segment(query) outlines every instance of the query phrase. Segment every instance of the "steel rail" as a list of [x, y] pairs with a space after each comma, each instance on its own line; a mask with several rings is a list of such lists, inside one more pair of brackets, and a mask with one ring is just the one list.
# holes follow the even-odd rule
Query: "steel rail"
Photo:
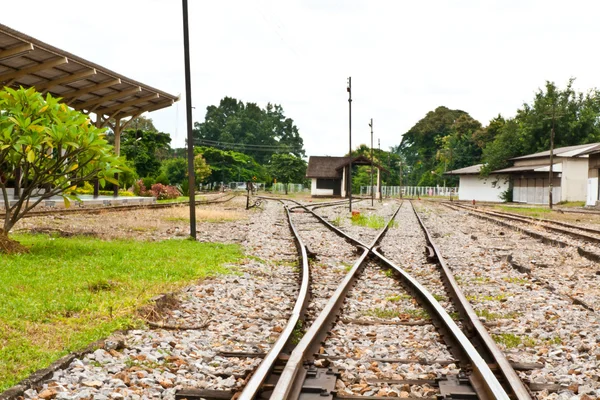
[[[600, 235], [600, 229], [596, 229], [587, 227], [580, 226], [573, 224], [548, 219], [531, 217], [517, 214], [498, 211], [492, 210], [486, 210], [474, 207], [470, 207], [465, 205], [456, 204], [455, 206], [468, 210], [484, 213], [492, 215], [504, 216], [508, 218], [513, 218], [516, 220], [522, 220], [552, 224], [572, 229], [580, 230], [586, 232], [592, 233]], [[448, 203], [442, 203], [446, 205]], [[548, 227], [551, 229], [553, 227]]]
[[299, 293], [294, 307], [288, 322], [279, 337], [258, 367], [244, 388], [237, 400], [250, 400], [255, 398], [261, 389], [261, 387], [267, 377], [272, 370], [283, 349], [288, 343], [298, 322], [305, 312], [309, 299], [309, 284], [310, 276], [306, 246], [303, 242], [295, 226], [292, 221], [290, 212], [288, 207], [284, 206], [288, 219], [291, 230], [295, 238], [296, 243], [301, 256], [302, 264], [302, 279]]
[[[363, 253], [351, 268], [310, 327], [293, 351], [288, 360], [281, 374], [273, 392], [270, 398], [272, 400], [284, 400], [297, 398], [302, 388], [302, 384], [304, 376], [300, 374], [305, 358], [316, 351], [320, 345], [320, 341], [326, 336], [327, 330], [335, 318], [345, 299], [347, 293], [357, 278], [371, 249], [375, 246], [387, 231], [391, 223], [400, 209], [401, 205], [395, 212], [386, 225], [369, 246], [357, 245], [363, 249]], [[331, 226], [337, 233], [341, 233], [345, 238], [350, 236], [332, 226]], [[314, 212], [310, 212], [321, 221], [330, 225]], [[352, 239], [356, 243], [360, 243], [358, 240]]]
[[[187, 201], [180, 201], [178, 202], [143, 204], [129, 205], [107, 206], [98, 207], [82, 208], [61, 209], [38, 211], [33, 211], [23, 216], [23, 218], [29, 218], [41, 216], [52, 215], [88, 214], [98, 214], [106, 212], [117, 212], [144, 209], [158, 209], [169, 208], [177, 206], [183, 206], [189, 204]], [[235, 195], [221, 201], [215, 201], [227, 196], [221, 196], [215, 199], [204, 201], [195, 202], [197, 206], [201, 205], [225, 203], [236, 197]], [[6, 213], [0, 213], [0, 218], [4, 217]]]
[[[531, 400], [531, 395], [506, 358], [481, 322], [460, 288], [439, 249], [411, 202], [411, 206], [416, 217], [437, 260], [450, 293], [459, 312], [480, 340], [488, 354], [498, 366], [501, 373], [515, 398], [522, 400]], [[500, 393], [494, 381], [487, 381], [492, 378], [489, 374], [491, 374], [497, 383], [497, 380], [481, 356], [477, 352], [477, 357], [472, 359], [473, 365], [478, 372], [478, 376], [487, 382], [491, 382], [487, 391], [496, 398]], [[453, 335], [457, 328], [460, 335], [454, 337], [461, 342], [468, 340], [447, 314], [443, 319], [450, 318]], [[374, 249], [374, 253], [404, 276], [405, 272], [398, 267], [393, 265]], [[472, 355], [471, 351], [476, 351], [469, 341], [465, 350], [469, 348], [469, 359]], [[439, 305], [436, 300], [436, 312]], [[410, 282], [411, 286], [418, 282]]]
[[[554, 221], [544, 220], [528, 217], [507, 213], [481, 210], [474, 208], [460, 205], [456, 207], [469, 211], [507, 219], [514, 221], [528, 223], [532, 221], [555, 223]], [[581, 233], [571, 231], [554, 226], [544, 225], [539, 225], [543, 228], [554, 232], [559, 233], [573, 237], [576, 239], [581, 239], [596, 243], [600, 243], [600, 237], [592, 236]], [[584, 231], [590, 231], [600, 234], [600, 231], [589, 228], [584, 228], [562, 223], [556, 223], [556, 225], [560, 225], [574, 229], [578, 229]]]

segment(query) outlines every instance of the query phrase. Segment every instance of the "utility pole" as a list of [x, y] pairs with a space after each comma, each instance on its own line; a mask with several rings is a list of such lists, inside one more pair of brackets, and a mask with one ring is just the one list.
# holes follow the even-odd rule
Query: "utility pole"
[[348, 183], [349, 207], [349, 212], [352, 213], [352, 142], [351, 137], [352, 129], [351, 102], [352, 104], [351, 87], [351, 78], [349, 76], [347, 86], [349, 110], [349, 150], [350, 162], [348, 168], [348, 180], [347, 185]]
[[402, 161], [400, 161], [399, 164], [399, 181], [400, 199], [404, 198], [403, 197], [402, 188], [402, 177], [403, 179], [402, 172]]
[[[382, 182], [381, 177], [381, 171], [379, 168], [378, 173], [378, 187], [379, 197], [379, 201], [382, 202], [382, 190], [381, 186]], [[381, 164], [381, 155], [380, 140], [378, 137], [378, 156]]]
[[190, 228], [190, 236], [196, 241], [196, 227], [195, 192], [194, 161], [193, 130], [192, 132], [192, 114], [191, 77], [189, 39], [188, 16], [188, 4], [187, 0], [182, 0], [183, 16], [184, 55], [185, 69], [186, 103], [187, 125], [187, 144], [188, 166], [189, 188]]
[[371, 175], [371, 188], [370, 186], [371, 194], [371, 204], [373, 207], [374, 203], [374, 198], [373, 177], [373, 128], [373, 119], [371, 118], [369, 125], [371, 129], [371, 158]]
[[556, 109], [556, 99], [552, 105], [551, 116], [545, 119], [552, 119], [552, 125], [550, 139], [550, 148], [549, 183], [549, 208], [552, 209], [553, 207], [553, 158], [555, 131], [555, 127], [556, 117], [561, 115], [564, 113], [557, 114]]
[[552, 121], [552, 125], [550, 141], [550, 155], [549, 178], [549, 208], [552, 209], [553, 207], [553, 162], [554, 138], [555, 134], [555, 117], [556, 115], [555, 110], [555, 106], [553, 103]]

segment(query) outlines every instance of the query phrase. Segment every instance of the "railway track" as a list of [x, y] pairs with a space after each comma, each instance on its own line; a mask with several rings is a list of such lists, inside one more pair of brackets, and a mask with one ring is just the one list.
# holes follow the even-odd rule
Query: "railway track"
[[[303, 230], [324, 238], [320, 242], [334, 243], [332, 232], [354, 246], [360, 253], [339, 284], [340, 276], [320, 275], [319, 269], [309, 268], [313, 298], [304, 312], [300, 312], [308, 328], [299, 342], [294, 346], [284, 345], [291, 353], [271, 358], [269, 367], [266, 358], [258, 370], [271, 371], [271, 375], [255, 373], [237, 399], [268, 398], [272, 399], [349, 398], [390, 398], [408, 395], [413, 391], [420, 397], [467, 398], [510, 398], [529, 399], [529, 394], [513, 370], [484, 329], [462, 295], [431, 238], [427, 233], [429, 258], [439, 262], [454, 302], [462, 302], [455, 307], [463, 317], [462, 328], [468, 327], [469, 336], [477, 337], [479, 352], [445, 309], [425, 287], [383, 255], [379, 246], [400, 207], [394, 213], [382, 229], [367, 243], [347, 235], [304, 205], [297, 204], [293, 209], [303, 211], [295, 221], [289, 218], [292, 229], [297, 235], [298, 247], [306, 249], [305, 241], [315, 249], [302, 256], [327, 253], [327, 249], [319, 248], [319, 243], [303, 237], [298, 225], [308, 225], [311, 218], [319, 221]], [[409, 308], [404, 320], [389, 317], [388, 313], [362, 309], [367, 304], [377, 304], [377, 299], [365, 299], [364, 291], [373, 287]], [[398, 353], [399, 344], [422, 333], [427, 344], [418, 344], [438, 355], [432, 359], [425, 357], [426, 351]], [[356, 365], [357, 359], [363, 361], [363, 371], [372, 371], [370, 382], [368, 377], [357, 378], [347, 365]], [[180, 399], [211, 398], [192, 391], [177, 393]], [[407, 369], [416, 368], [425, 372], [407, 380]], [[382, 372], [378, 365], [395, 366], [395, 371]], [[370, 327], [362, 338], [357, 332], [366, 325]], [[373, 345], [382, 357], [374, 357]], [[499, 374], [507, 391], [494, 375]], [[336, 372], [335, 365], [343, 367], [341, 373]], [[399, 387], [405, 389], [399, 393], [391, 387]], [[485, 348], [486, 360], [479, 354]], [[330, 232], [322, 231], [324, 225]], [[439, 346], [442, 340], [447, 346]], [[487, 364], [492, 363], [494, 371]]]
[[600, 387], [592, 377], [598, 369], [595, 338], [579, 335], [583, 327], [595, 330], [600, 329], [600, 316], [584, 303], [598, 306], [598, 264], [581, 257], [573, 246], [562, 247], [540, 244], [540, 239], [527, 236], [521, 229], [508, 229], [492, 220], [485, 222], [461, 209], [452, 211], [429, 201], [419, 207], [442, 250], [446, 254], [457, 278], [480, 318], [511, 362], [517, 363], [518, 374], [532, 391], [535, 398], [570, 398], [577, 395], [584, 397], [598, 395]]
[[[183, 202], [157, 203], [151, 204], [126, 205], [104, 206], [100, 207], [80, 208], [58, 209], [32, 211], [26, 214], [23, 218], [29, 218], [42, 216], [55, 215], [93, 214], [100, 214], [108, 212], [120, 212], [141, 209], [162, 209], [181, 206], [189, 205], [189, 202], [185, 201]], [[196, 204], [197, 206], [202, 205], [224, 203], [229, 201], [236, 197], [236, 195], [228, 194], [203, 201], [197, 200]], [[0, 218], [4, 217], [5, 213], [0, 213]]]
[[[192, 351], [176, 351], [178, 357], [168, 356], [169, 363], [178, 362], [177, 367], [169, 367], [172, 375], [181, 371], [194, 374], [195, 379], [230, 382], [230, 390], [187, 388], [172, 393], [176, 399], [345, 399], [382, 399], [402, 397], [437, 398], [530, 399], [532, 385], [524, 385], [515, 371], [519, 366], [508, 361], [496, 345], [461, 291], [437, 245], [410, 202], [406, 202], [397, 207], [388, 202], [373, 210], [362, 206], [362, 212], [374, 211], [386, 219], [382, 230], [356, 227], [336, 220], [337, 209], [346, 205], [346, 201], [306, 204], [283, 200], [285, 213], [301, 261], [293, 273], [290, 269], [274, 271], [248, 269], [248, 276], [223, 278], [222, 289], [192, 288], [194, 301], [187, 311], [193, 324], [187, 326], [158, 324], [159, 330], [132, 335], [149, 335], [161, 351], [170, 351], [171, 343], [197, 341]], [[213, 322], [193, 318], [193, 314], [206, 314], [205, 299], [214, 299]], [[228, 313], [239, 317], [241, 321], [225, 324], [218, 319], [219, 305]], [[412, 244], [407, 244], [401, 230], [389, 229], [392, 224], [406, 225], [414, 239]], [[254, 295], [264, 300], [263, 307], [247, 307], [243, 302]], [[211, 345], [218, 355], [202, 369], [196, 361], [206, 359]], [[256, 330], [256, 341], [249, 341], [237, 330]], [[240, 284], [254, 274], [264, 279], [247, 285], [250, 289]], [[273, 222], [278, 228], [277, 237], [283, 239], [281, 222]], [[226, 360], [238, 360], [240, 366], [236, 367]], [[179, 310], [173, 320], [183, 317]]]

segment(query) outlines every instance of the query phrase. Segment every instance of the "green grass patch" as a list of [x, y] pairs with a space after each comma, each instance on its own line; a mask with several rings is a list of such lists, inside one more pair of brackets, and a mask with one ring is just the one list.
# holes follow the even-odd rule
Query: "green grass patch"
[[519, 214], [532, 217], [539, 218], [543, 217], [552, 212], [549, 208], [541, 207], [516, 207], [499, 205], [493, 207], [499, 209], [502, 211], [506, 212]]
[[[351, 218], [352, 225], [372, 228], [373, 229], [383, 229], [386, 225], [386, 221], [384, 217], [376, 215], [372, 215], [355, 214]], [[395, 221], [390, 222], [390, 227], [395, 227]]]
[[368, 316], [370, 316], [382, 319], [389, 319], [394, 318], [399, 316], [399, 312], [397, 310], [382, 308], [375, 308], [367, 310], [363, 314], [363, 315]]
[[516, 277], [506, 277], [502, 278], [502, 280], [508, 283], [512, 283], [524, 285], [529, 283], [529, 280], [527, 279]]
[[127, 240], [105, 241], [87, 237], [60, 238], [43, 235], [13, 235], [14, 239], [31, 248], [30, 254], [14, 255], [0, 255], [0, 392], [14, 384], [32, 372], [47, 365], [67, 353], [80, 348], [119, 329], [142, 326], [134, 311], [157, 294], [174, 290], [202, 277], [233, 272], [225, 266], [244, 257], [240, 246], [196, 242], [187, 240], [155, 242], [144, 242]]
[[398, 294], [400, 295], [391, 296], [386, 298], [387, 301], [394, 302], [398, 302], [402, 300], [410, 300], [412, 297], [410, 295], [406, 294]]
[[562, 201], [556, 204], [566, 208], [571, 207], [585, 207], [586, 202], [584, 201]]
[[492, 312], [484, 309], [485, 310], [475, 310], [476, 315], [480, 317], [482, 317], [489, 321], [497, 320], [502, 319], [512, 319], [516, 318], [520, 316], [520, 313], [517, 312], [499, 313]]
[[[533, 347], [539, 344], [537, 340], [528, 336], [521, 336], [510, 333], [504, 333], [500, 334], [492, 334], [493, 339], [498, 343], [504, 345], [506, 349], [515, 348], [522, 344], [526, 347]], [[559, 338], [559, 344], [561, 343]]]

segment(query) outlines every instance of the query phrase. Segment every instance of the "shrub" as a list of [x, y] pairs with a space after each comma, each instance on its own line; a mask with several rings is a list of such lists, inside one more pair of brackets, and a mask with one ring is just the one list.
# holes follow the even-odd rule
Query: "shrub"
[[157, 198], [157, 200], [174, 199], [178, 198], [181, 194], [177, 188], [172, 186], [165, 185], [158, 183], [151, 186], [150, 192], [151, 192], [153, 196]]
[[146, 178], [142, 178], [142, 182], [145, 188], [150, 188], [156, 181], [151, 177], [144, 177]]
[[169, 185], [169, 179], [164, 171], [160, 175], [155, 178], [155, 183], [161, 184], [167, 186], [165, 185]]
[[152, 196], [152, 193], [151, 193], [147, 190], [145, 185], [142, 179], [140, 179], [135, 182], [134, 183], [132, 189], [134, 195], [139, 196]]
[[513, 189], [510, 187], [504, 191], [500, 194], [500, 197], [503, 202], [512, 202], [513, 200]]

